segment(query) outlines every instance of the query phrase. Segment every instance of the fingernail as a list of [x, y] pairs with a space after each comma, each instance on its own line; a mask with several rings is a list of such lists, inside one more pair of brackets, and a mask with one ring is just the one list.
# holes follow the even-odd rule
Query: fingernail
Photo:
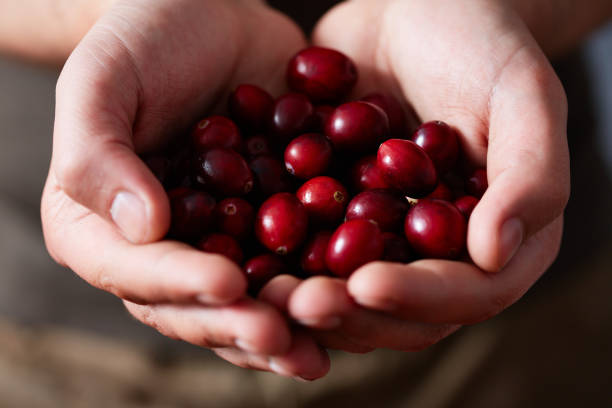
[[110, 214], [112, 219], [121, 231], [125, 238], [134, 243], [140, 242], [146, 237], [147, 229], [147, 219], [145, 205], [136, 195], [128, 192], [121, 192], [116, 195], [111, 207]]
[[313, 327], [313, 326], [322, 329], [335, 329], [341, 325], [341, 320], [339, 317], [331, 316], [326, 317], [316, 318], [309, 318], [299, 319], [298, 322], [304, 326]]
[[256, 347], [249, 342], [241, 339], [235, 339], [235, 343], [238, 348], [244, 351], [252, 353], [257, 353], [258, 351]]
[[500, 259], [503, 260], [500, 269], [502, 269], [513, 258], [523, 241], [524, 229], [523, 225], [520, 219], [516, 218], [512, 218], [504, 223], [501, 230], [501, 249]]
[[294, 377], [295, 375], [287, 370], [283, 367], [273, 358], [269, 358], [268, 361], [270, 370], [279, 375], [287, 377]]
[[217, 298], [211, 295], [207, 294], [201, 294], [196, 297], [197, 302], [198, 302], [204, 305], [210, 305], [215, 306], [222, 305], [228, 303], [228, 302]]

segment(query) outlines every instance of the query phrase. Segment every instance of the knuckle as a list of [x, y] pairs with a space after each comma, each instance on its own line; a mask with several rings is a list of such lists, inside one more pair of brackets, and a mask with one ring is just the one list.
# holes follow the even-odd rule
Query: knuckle
[[82, 160], [79, 155], [67, 154], [69, 155], [60, 155], [53, 165], [56, 180], [60, 188], [72, 196], [75, 190], [75, 187], [83, 183], [86, 178], [90, 164], [88, 160]]

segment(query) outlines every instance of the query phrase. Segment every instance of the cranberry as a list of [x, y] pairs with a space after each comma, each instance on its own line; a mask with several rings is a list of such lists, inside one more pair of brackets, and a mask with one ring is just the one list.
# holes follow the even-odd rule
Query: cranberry
[[404, 197], [387, 190], [377, 189], [363, 192], [354, 197], [350, 202], [347, 208], [346, 215], [346, 220], [361, 219], [369, 220], [375, 222], [382, 231], [392, 231], [401, 230], [409, 206]]
[[151, 156], [145, 159], [145, 163], [162, 185], [166, 185], [169, 180], [170, 176], [171, 168], [171, 161], [167, 157], [159, 155]]
[[393, 137], [402, 138], [406, 138], [407, 128], [406, 117], [403, 109], [400, 103], [396, 98], [389, 94], [375, 93], [370, 93], [360, 100], [371, 103], [382, 109], [387, 115], [389, 121], [390, 135]]
[[454, 195], [452, 191], [444, 181], [439, 181], [437, 186], [433, 192], [429, 194], [426, 198], [431, 199], [438, 199], [448, 201], [453, 201]]
[[478, 199], [472, 196], [466, 195], [455, 200], [454, 204], [461, 213], [463, 214], [466, 219], [468, 219], [479, 201]]
[[206, 236], [196, 245], [197, 248], [205, 252], [223, 255], [236, 263], [240, 265], [243, 259], [243, 252], [237, 241], [231, 236], [224, 234], [213, 233]]
[[333, 233], [329, 231], [318, 231], [306, 244], [302, 252], [301, 259], [301, 266], [303, 271], [312, 276], [317, 275], [328, 275], [329, 271], [325, 262], [325, 258], [329, 241]]
[[262, 154], [250, 160], [249, 165], [255, 176], [259, 192], [265, 197], [266, 197], [279, 192], [287, 192], [292, 190], [292, 183], [290, 177], [281, 161], [272, 155]]
[[269, 93], [257, 86], [248, 84], [243, 84], [238, 86], [234, 92], [229, 96], [229, 110], [231, 117], [239, 123], [243, 128], [256, 131], [264, 129], [271, 112], [274, 100]]
[[218, 193], [224, 196], [239, 196], [247, 194], [253, 189], [253, 176], [246, 162], [241, 155], [230, 149], [224, 148], [216, 148], [199, 155], [197, 160], [198, 180], [205, 188], [209, 188]]
[[420, 255], [431, 258], [456, 259], [465, 249], [467, 224], [463, 214], [451, 203], [445, 201], [424, 199], [419, 201], [408, 213], [405, 222], [405, 234], [410, 244]]
[[390, 232], [383, 233], [384, 247], [384, 251], [383, 260], [391, 262], [407, 263], [414, 259], [414, 255], [406, 238], [397, 234]]
[[304, 206], [295, 196], [289, 193], [277, 193], [266, 200], [261, 206], [256, 217], [255, 230], [257, 237], [261, 243], [269, 249], [281, 255], [293, 252], [304, 240], [306, 236], [308, 224], [308, 215]]
[[384, 245], [382, 234], [379, 229], [374, 223], [360, 219], [349, 221], [341, 225], [334, 233], [330, 239], [326, 254], [326, 265], [332, 273], [341, 277], [347, 277], [355, 270], [366, 263], [380, 259], [384, 251]]
[[443, 174], [452, 168], [457, 160], [459, 152], [459, 147], [458, 138], [455, 130], [445, 123], [440, 121], [431, 121], [423, 124], [417, 129], [412, 138], [413, 141], [426, 151], [433, 162], [439, 174]]
[[214, 148], [229, 148], [239, 152], [243, 151], [243, 142], [238, 127], [228, 118], [221, 116], [211, 116], [198, 122], [192, 131], [191, 135], [194, 148], [198, 151], [202, 152]]
[[367, 102], [357, 101], [343, 104], [336, 109], [327, 121], [325, 129], [325, 133], [329, 138], [337, 149], [342, 151], [357, 152], [364, 152], [373, 149], [387, 137], [389, 133], [389, 122], [387, 116], [384, 111], [377, 106]]
[[171, 225], [169, 235], [174, 238], [184, 240], [190, 240], [195, 239], [205, 234], [212, 223], [215, 204], [215, 199], [207, 193], [197, 191], [183, 187], [179, 187], [168, 192], [171, 209]]
[[245, 200], [240, 198], [227, 198], [218, 203], [215, 209], [215, 219], [219, 230], [224, 233], [232, 236], [237, 239], [241, 240], [246, 238], [252, 230], [255, 216], [255, 211], [252, 205]]
[[295, 138], [287, 147], [284, 154], [285, 165], [289, 173], [299, 178], [308, 179], [321, 175], [326, 171], [330, 164], [332, 157], [332, 148], [330, 142], [322, 135], [315, 133], [308, 133]]
[[377, 166], [379, 167], [388, 183], [394, 187], [399, 189], [410, 197], [417, 198], [425, 196], [433, 191], [437, 184], [437, 175], [433, 163], [425, 151], [413, 142], [407, 140], [397, 139], [390, 139], [382, 144], [378, 149], [377, 160]]
[[384, 178], [381, 171], [376, 165], [377, 159], [376, 155], [368, 156], [361, 159], [352, 167], [351, 174], [352, 185], [355, 190], [359, 192], [371, 189], [385, 189], [390, 187]]
[[466, 182], [465, 188], [468, 194], [481, 199], [488, 187], [488, 183], [486, 169], [476, 169], [471, 175]]
[[286, 144], [290, 139], [299, 134], [306, 132], [312, 126], [314, 109], [310, 101], [305, 95], [294, 93], [290, 93], [282, 96], [277, 99], [273, 107], [270, 130], [282, 144]]
[[358, 76], [357, 70], [353, 62], [345, 55], [337, 51], [320, 47], [310, 47], [301, 51], [292, 58], [288, 65], [287, 76], [289, 87], [296, 91], [306, 94], [314, 101], [335, 101], [347, 96], [357, 82]]
[[249, 259], [245, 264], [243, 268], [248, 281], [249, 289], [254, 292], [258, 292], [266, 283], [276, 276], [286, 273], [287, 267], [282, 258], [273, 254], [262, 254]]
[[345, 187], [338, 181], [330, 177], [325, 176], [321, 176], [309, 180], [298, 189], [296, 196], [304, 205], [312, 222], [318, 224], [332, 224], [340, 222], [344, 214], [344, 210], [348, 202], [348, 193]]
[[246, 145], [247, 155], [250, 157], [255, 157], [262, 154], [271, 154], [272, 152], [269, 141], [265, 136], [261, 135], [256, 135], [249, 137], [246, 141]]
[[327, 121], [334, 111], [335, 107], [328, 105], [319, 105], [315, 107], [313, 119], [313, 129], [319, 132], [324, 132], [325, 126]]

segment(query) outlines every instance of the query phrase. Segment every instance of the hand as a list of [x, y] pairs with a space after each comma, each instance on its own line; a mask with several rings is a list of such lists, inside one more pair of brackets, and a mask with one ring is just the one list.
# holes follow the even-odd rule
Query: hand
[[42, 220], [48, 250], [56, 261], [70, 268], [92, 285], [110, 292], [125, 300], [127, 308], [135, 317], [165, 334], [202, 346], [216, 348], [218, 354], [239, 365], [311, 378], [322, 376], [328, 370], [328, 357], [309, 336], [291, 332], [285, 320], [272, 306], [244, 297], [247, 282], [239, 267], [221, 256], [206, 254], [181, 243], [160, 240], [166, 234], [170, 221], [169, 204], [163, 188], [137, 155], [161, 147], [171, 137], [226, 100], [230, 90], [240, 82], [255, 83], [277, 94], [282, 88], [286, 61], [305, 44], [302, 34], [289, 20], [255, 0], [161, 0], [153, 3], [142, 0], [119, 1], [101, 18], [71, 55], [58, 81], [56, 114], [52, 163], [42, 199]]
[[362, 267], [345, 282], [329, 278], [315, 278], [300, 284], [293, 281], [295, 291], [282, 300], [292, 317], [313, 328], [333, 330], [348, 340], [350, 345], [334, 343], [335, 347], [348, 348], [354, 344], [374, 348], [419, 349], [436, 342], [462, 325], [478, 322], [496, 315], [520, 298], [550, 265], [558, 253], [562, 229], [562, 213], [569, 195], [569, 163], [566, 139], [566, 101], [563, 89], [551, 66], [522, 21], [505, 2], [494, 0], [459, 2], [451, 0], [373, 1], [362, 0], [342, 3], [326, 15], [315, 30], [314, 43], [338, 49], [350, 56], [362, 70], [356, 97], [382, 88], [411, 102], [423, 121], [440, 119], [459, 129], [465, 159], [473, 166], [487, 168], [489, 188], [471, 216], [468, 229], [468, 249], [473, 263], [437, 260], [423, 260], [406, 265], [377, 262]]

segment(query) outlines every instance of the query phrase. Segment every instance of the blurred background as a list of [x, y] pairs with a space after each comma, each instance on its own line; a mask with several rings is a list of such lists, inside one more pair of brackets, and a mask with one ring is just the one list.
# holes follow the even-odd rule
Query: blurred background
[[[383, 350], [364, 355], [333, 353], [331, 373], [323, 379], [307, 385], [269, 374], [237, 369], [205, 350], [170, 340], [130, 318], [116, 298], [88, 286], [70, 271], [54, 264], [45, 251], [39, 216], [39, 201], [50, 159], [54, 106], [54, 86], [60, 71], [35, 66], [0, 56], [0, 407], [368, 407], [520, 407], [541, 406], [572, 407], [612, 407], [612, 181], [612, 24], [597, 32], [582, 49], [555, 64], [568, 93], [570, 108], [569, 136], [572, 159], [572, 196], [566, 212], [566, 228], [561, 254], [552, 268], [519, 303], [490, 321], [463, 330], [422, 353], [402, 353]], [[297, 9], [308, 28], [316, 18], [316, 12]]]

